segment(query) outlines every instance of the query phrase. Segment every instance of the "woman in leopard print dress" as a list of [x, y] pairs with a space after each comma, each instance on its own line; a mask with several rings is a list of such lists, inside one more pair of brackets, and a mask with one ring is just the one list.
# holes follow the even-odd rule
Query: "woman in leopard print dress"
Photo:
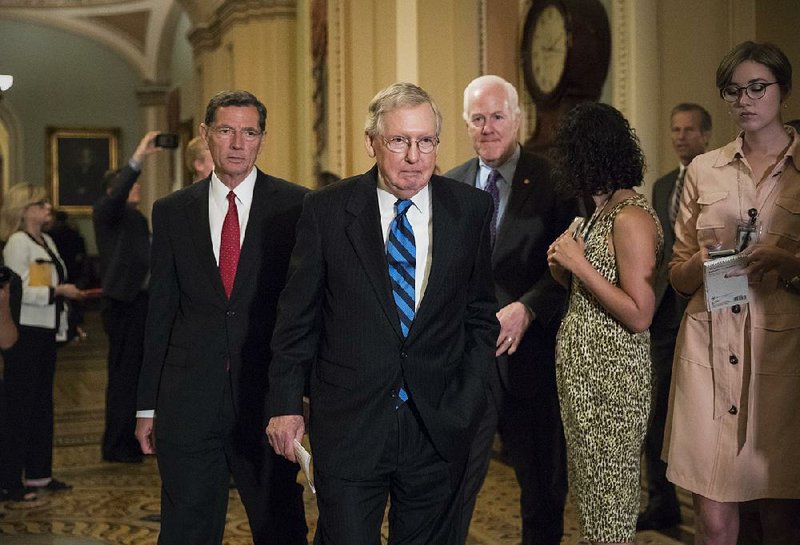
[[591, 196], [597, 206], [594, 213], [577, 231], [564, 233], [549, 247], [548, 260], [554, 277], [566, 286], [571, 283], [569, 305], [557, 338], [557, 382], [568, 455], [569, 480], [584, 535], [594, 543], [632, 543], [639, 506], [639, 461], [651, 404], [651, 370], [648, 329], [655, 310], [655, 298], [652, 284], [664, 240], [656, 214], [644, 198], [631, 188], [641, 185], [644, 161], [637, 138], [622, 115], [609, 105], [588, 103], [572, 109], [559, 130], [555, 146], [556, 174], [560, 185], [582, 196]]

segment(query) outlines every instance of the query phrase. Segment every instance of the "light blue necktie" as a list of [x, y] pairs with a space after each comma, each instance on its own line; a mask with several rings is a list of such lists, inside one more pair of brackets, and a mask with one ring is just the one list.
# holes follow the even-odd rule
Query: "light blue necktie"
[[[387, 257], [389, 277], [391, 281], [393, 297], [396, 305], [403, 336], [407, 337], [409, 331], [415, 315], [415, 286], [416, 252], [414, 233], [406, 214], [413, 202], [407, 199], [400, 199], [395, 204], [396, 215], [390, 226], [387, 248]], [[405, 402], [408, 398], [407, 392], [401, 387], [397, 395]]]

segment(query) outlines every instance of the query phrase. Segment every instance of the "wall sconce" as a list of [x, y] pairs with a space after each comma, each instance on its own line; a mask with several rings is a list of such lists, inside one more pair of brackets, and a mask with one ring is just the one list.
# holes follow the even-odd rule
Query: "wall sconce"
[[13, 76], [9, 75], [0, 75], [0, 92], [3, 92], [9, 89], [13, 84]]

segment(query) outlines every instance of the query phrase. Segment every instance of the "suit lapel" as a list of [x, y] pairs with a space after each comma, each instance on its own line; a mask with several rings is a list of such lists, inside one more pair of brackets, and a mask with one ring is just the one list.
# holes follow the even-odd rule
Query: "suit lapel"
[[409, 338], [419, 331], [425, 331], [424, 323], [436, 314], [435, 309], [437, 305], [437, 294], [445, 292], [444, 283], [451, 258], [454, 253], [451, 249], [458, 239], [458, 226], [463, 224], [459, 219], [458, 207], [455, 199], [444, 184], [440, 183], [437, 176], [433, 176], [430, 182], [432, 225], [432, 244], [430, 272], [424, 294], [411, 329], [409, 333]]
[[345, 208], [346, 212], [352, 215], [353, 219], [346, 228], [347, 236], [366, 273], [367, 277], [386, 316], [398, 336], [402, 338], [397, 312], [392, 297], [381, 227], [379, 208], [377, 200], [377, 167], [374, 168], [357, 180]]
[[530, 167], [527, 160], [526, 155], [522, 152], [517, 164], [511, 186], [511, 190], [503, 217], [497, 231], [497, 242], [502, 241], [504, 234], [503, 232], [511, 228], [510, 223], [504, 220], [509, 217], [517, 216], [524, 206], [531, 194], [536, 182], [529, 177]]
[[195, 184], [190, 192], [190, 197], [184, 210], [186, 217], [183, 224], [189, 226], [190, 232], [202, 270], [207, 275], [216, 293], [223, 299], [227, 299], [224, 290], [216, 261], [214, 256], [209, 225], [208, 201], [209, 197], [210, 177]]

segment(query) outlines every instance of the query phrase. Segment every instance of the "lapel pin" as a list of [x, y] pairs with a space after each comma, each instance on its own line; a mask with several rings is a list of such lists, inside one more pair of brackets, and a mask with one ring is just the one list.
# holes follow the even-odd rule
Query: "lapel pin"
[[523, 182], [524, 185], [526, 185], [530, 184], [530, 179], [526, 178], [525, 178]]

